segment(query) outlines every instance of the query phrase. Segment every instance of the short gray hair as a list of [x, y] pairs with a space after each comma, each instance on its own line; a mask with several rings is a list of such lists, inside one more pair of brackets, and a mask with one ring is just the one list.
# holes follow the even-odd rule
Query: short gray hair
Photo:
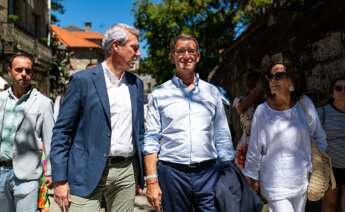
[[120, 45], [124, 45], [127, 41], [128, 39], [127, 32], [128, 32], [139, 38], [139, 30], [133, 27], [123, 23], [119, 23], [114, 25], [105, 32], [102, 42], [102, 47], [106, 54], [106, 55], [110, 53], [111, 51], [111, 44], [112, 44], [114, 40], [118, 41]]

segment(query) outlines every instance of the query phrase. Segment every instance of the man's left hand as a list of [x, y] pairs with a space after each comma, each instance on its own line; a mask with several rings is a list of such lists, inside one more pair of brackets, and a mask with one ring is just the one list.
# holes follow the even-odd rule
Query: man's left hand
[[45, 179], [45, 183], [48, 188], [51, 189], [53, 188], [52, 179], [52, 177], [50, 176], [46, 176]]

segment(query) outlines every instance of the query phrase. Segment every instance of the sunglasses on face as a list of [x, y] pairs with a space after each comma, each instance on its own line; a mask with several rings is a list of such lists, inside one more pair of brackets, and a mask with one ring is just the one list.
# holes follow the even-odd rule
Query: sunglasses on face
[[334, 88], [335, 91], [339, 92], [344, 91], [345, 93], [345, 85], [335, 85]]
[[278, 72], [274, 74], [270, 74], [272, 73], [265, 75], [265, 78], [269, 81], [273, 80], [273, 79], [277, 81], [281, 80], [287, 77], [288, 76], [287, 72], [283, 71], [285, 72]]
[[32, 69], [30, 68], [18, 67], [13, 69], [16, 71], [14, 72], [21, 73], [24, 71], [27, 73], [25, 74], [31, 74], [32, 73]]
[[179, 48], [181, 49], [176, 49], [175, 52], [177, 55], [183, 55], [187, 53], [189, 55], [194, 55], [198, 52], [197, 51], [196, 49], [188, 48]]

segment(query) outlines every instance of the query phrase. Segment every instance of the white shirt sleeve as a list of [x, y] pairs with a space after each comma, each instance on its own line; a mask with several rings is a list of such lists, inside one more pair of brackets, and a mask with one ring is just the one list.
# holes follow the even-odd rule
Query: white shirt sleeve
[[260, 131], [260, 122], [264, 120], [260, 120], [261, 108], [262, 105], [260, 105], [254, 114], [252, 121], [251, 128], [251, 132], [246, 156], [245, 167], [243, 173], [247, 176], [253, 179], [258, 180], [259, 178], [259, 173], [262, 156], [262, 154], [264, 147], [263, 143], [264, 144], [263, 140], [265, 135], [263, 135]]
[[307, 113], [307, 118], [309, 129], [309, 133], [321, 151], [325, 151], [327, 147], [326, 134], [322, 126], [316, 109], [313, 103], [309, 97], [305, 96], [303, 96], [302, 103], [302, 107], [306, 107], [304, 109]]

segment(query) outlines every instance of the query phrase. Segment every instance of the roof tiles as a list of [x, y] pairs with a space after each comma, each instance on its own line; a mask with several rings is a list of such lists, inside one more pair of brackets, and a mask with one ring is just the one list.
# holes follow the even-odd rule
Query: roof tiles
[[51, 25], [52, 30], [56, 35], [59, 41], [63, 43], [66, 47], [75, 48], [101, 48], [101, 46], [87, 39], [97, 40], [101, 40], [103, 38], [102, 34], [95, 32], [83, 32], [69, 31], [59, 27], [55, 25]]

